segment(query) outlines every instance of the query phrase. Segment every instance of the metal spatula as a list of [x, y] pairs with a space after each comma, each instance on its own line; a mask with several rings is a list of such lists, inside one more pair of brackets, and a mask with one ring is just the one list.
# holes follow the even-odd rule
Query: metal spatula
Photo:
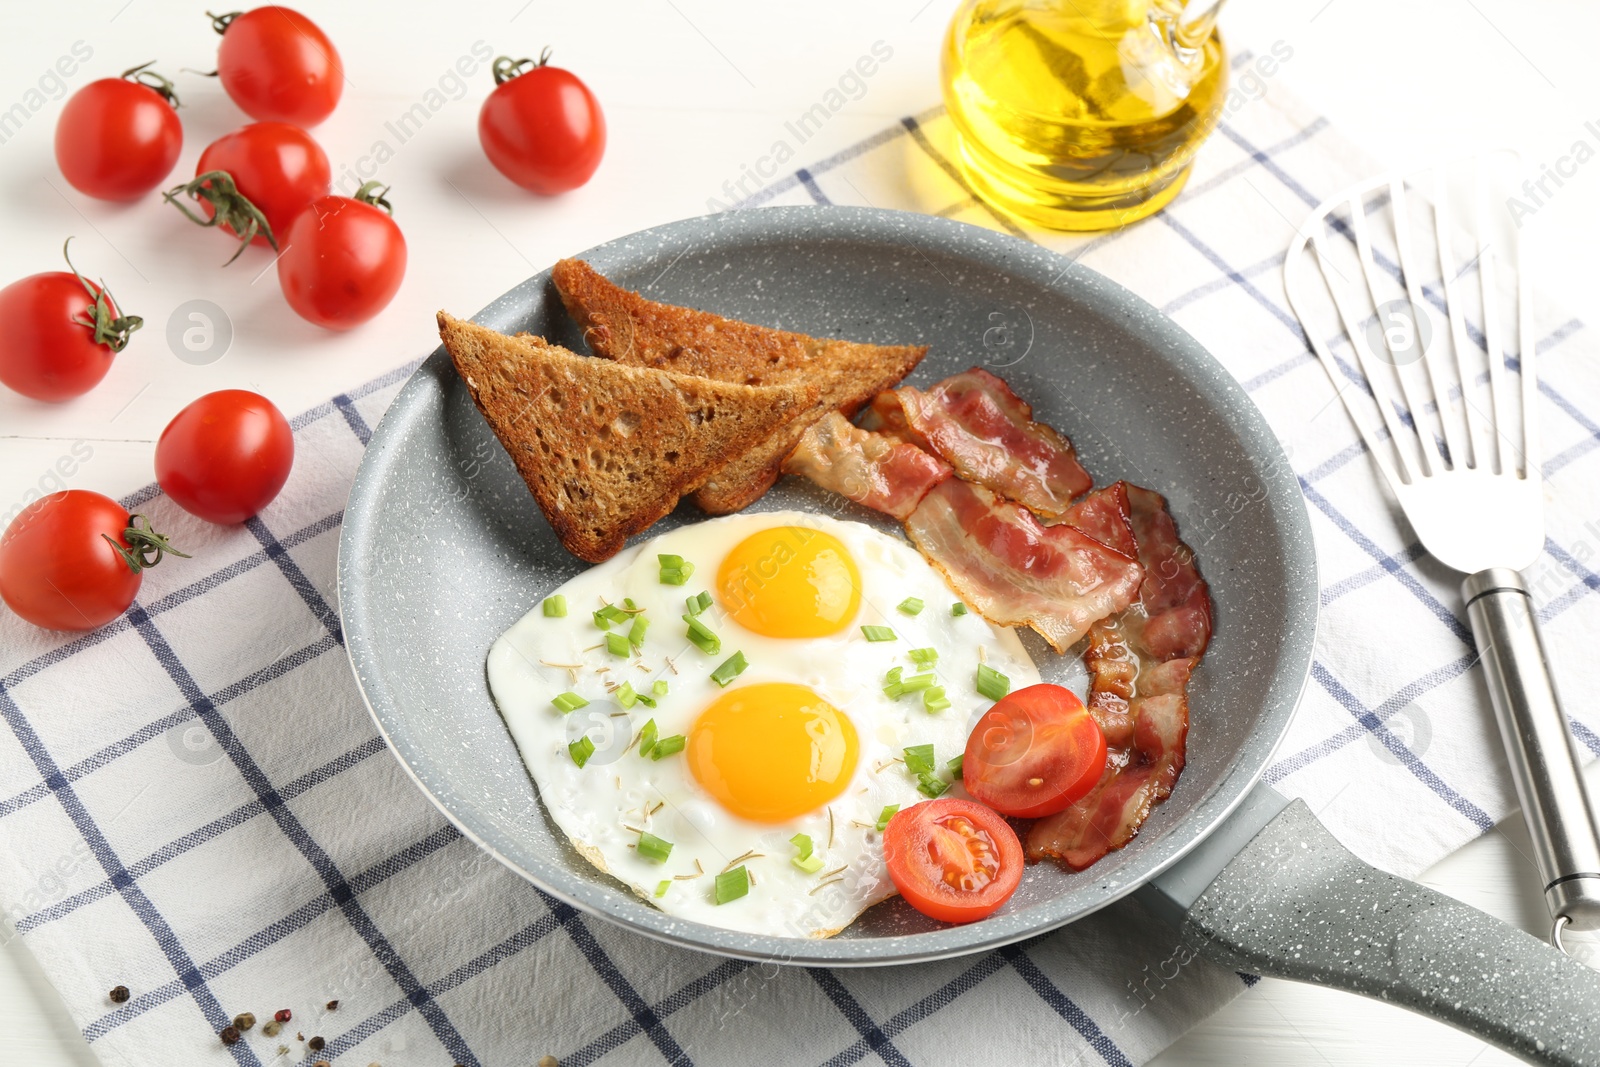
[[[1287, 295], [1319, 359], [1424, 548], [1441, 562], [1467, 575], [1461, 588], [1554, 923], [1551, 940], [1560, 948], [1562, 929], [1600, 929], [1600, 834], [1548, 666], [1527, 587], [1518, 571], [1536, 562], [1544, 542], [1535, 360], [1528, 281], [1520, 241], [1500, 188], [1516, 156], [1506, 151], [1474, 157], [1461, 163], [1372, 179], [1320, 205], [1298, 232], [1285, 264]], [[1515, 345], [1506, 321], [1515, 318]]]

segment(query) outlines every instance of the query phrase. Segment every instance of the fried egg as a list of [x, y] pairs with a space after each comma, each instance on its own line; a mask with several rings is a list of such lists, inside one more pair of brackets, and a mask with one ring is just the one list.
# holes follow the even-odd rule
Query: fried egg
[[[861, 524], [798, 511], [725, 517], [677, 529], [642, 543], [568, 581], [503, 634], [487, 655], [489, 687], [553, 821], [585, 858], [658, 908], [681, 918], [745, 932], [798, 937], [830, 937], [895, 890], [883, 861], [879, 825], [886, 807], [913, 805], [944, 788], [962, 796], [956, 767], [972, 724], [993, 703], [975, 687], [980, 664], [1007, 677], [1013, 690], [1039, 682], [1039, 674], [1015, 633], [962, 610], [940, 576], [905, 542]], [[932, 745], [931, 768], [918, 771]]]

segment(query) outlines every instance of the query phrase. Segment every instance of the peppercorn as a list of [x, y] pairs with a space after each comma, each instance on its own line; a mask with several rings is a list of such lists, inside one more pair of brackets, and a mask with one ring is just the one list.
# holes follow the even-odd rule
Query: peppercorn
[[326, 1010], [330, 1011], [334, 1011], [338, 1009], [340, 1002], [337, 998], [326, 1003]]
[[230, 1025], [221, 1030], [219, 1036], [222, 1042], [226, 1046], [231, 1046], [237, 1043], [241, 1038], [241, 1034], [237, 1027]]
[[281, 1023], [288, 1023], [292, 1018], [292, 1013], [290, 1009], [285, 1008], [275, 1012], [274, 1017], [274, 1021]]
[[309, 1041], [308, 1046], [311, 1051], [321, 1051], [325, 1046], [325, 1041], [323, 1037], [319, 1036], [313, 1036]]
[[131, 995], [129, 989], [124, 985], [117, 985], [109, 991], [109, 998], [113, 1003], [120, 1004], [127, 1002]]
[[313, 1067], [332, 1067], [328, 1060], [317, 1060], [313, 1065]]
[[559, 1061], [552, 1055], [544, 1055], [538, 1062], [538, 1067], [559, 1067]]
[[263, 1025], [262, 1030], [263, 1035], [267, 1037], [275, 1037], [281, 1032], [282, 1026], [278, 1021], [274, 1020], [268, 1022]]
[[251, 1029], [255, 1026], [257, 1020], [253, 1013], [245, 1012], [235, 1017], [233, 1025], [242, 1031], [247, 1031]]

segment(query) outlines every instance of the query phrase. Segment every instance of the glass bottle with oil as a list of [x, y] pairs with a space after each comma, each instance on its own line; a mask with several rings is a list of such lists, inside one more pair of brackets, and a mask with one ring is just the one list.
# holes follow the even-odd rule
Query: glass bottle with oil
[[1222, 0], [1004, 0], [965, 0], [951, 24], [942, 56], [943, 95], [959, 141], [959, 164], [975, 192], [989, 203], [1029, 223], [1056, 230], [1099, 230], [1130, 223], [1156, 212], [1175, 197], [1185, 182], [1194, 155], [1220, 118], [1227, 87], [1225, 53], [1214, 23]]

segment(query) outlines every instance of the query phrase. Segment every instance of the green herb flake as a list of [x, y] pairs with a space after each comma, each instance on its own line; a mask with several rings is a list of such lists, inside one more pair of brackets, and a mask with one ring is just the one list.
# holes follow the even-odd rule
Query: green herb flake
[[990, 700], [997, 701], [1009, 694], [1010, 686], [1008, 677], [986, 664], [980, 664], [977, 669], [975, 682], [978, 693]]
[[911, 661], [920, 669], [927, 669], [937, 662], [938, 654], [936, 649], [930, 647], [909, 650], [907, 654]]
[[688, 597], [686, 601], [687, 610], [690, 615], [698, 616], [712, 605], [712, 597], [709, 591], [703, 591], [697, 595]]
[[593, 741], [585, 735], [568, 745], [569, 755], [576, 766], [581, 769], [585, 766], [588, 760], [595, 753], [595, 747]]
[[636, 650], [642, 646], [646, 631], [651, 623], [643, 614], [635, 617], [627, 635], [627, 641]]
[[959, 617], [968, 614], [968, 609], [962, 602], [956, 602], [951, 605], [950, 613], [952, 617]]
[[721, 647], [720, 638], [695, 616], [686, 614], [682, 617], [687, 626], [687, 638], [707, 655], [716, 655], [720, 653]]
[[577, 709], [587, 706], [589, 702], [584, 698], [572, 692], [565, 692], [552, 699], [552, 704], [560, 711], [565, 714]]
[[748, 668], [748, 663], [742, 651], [736, 651], [733, 655], [716, 668], [710, 676], [712, 681], [725, 688], [732, 680], [744, 672]]
[[657, 742], [658, 728], [653, 718], [642, 727], [640, 735], [640, 757], [650, 756]]
[[743, 865], [719, 874], [715, 877], [714, 896], [716, 904], [722, 905], [747, 895], [749, 888], [749, 878], [747, 868]]
[[686, 738], [680, 734], [660, 739], [656, 741], [650, 754], [652, 759], [658, 760], [677, 753], [683, 750], [686, 744]]
[[862, 625], [860, 629], [866, 640], [870, 642], [885, 642], [898, 640], [896, 634], [890, 627], [878, 625]]
[[627, 617], [627, 613], [617, 607], [608, 604], [592, 613], [593, 622], [597, 628], [603, 630], [609, 630], [613, 622], [620, 621]]
[[674, 847], [672, 843], [647, 832], [641, 832], [636, 850], [639, 855], [647, 859], [663, 863], [670, 855]]
[[949, 789], [950, 783], [929, 772], [918, 774], [919, 791], [929, 798], [937, 798]]
[[917, 616], [924, 608], [924, 603], [921, 599], [914, 597], [908, 597], [899, 604], [896, 608], [901, 612], [909, 616]]
[[567, 601], [564, 595], [558, 594], [547, 598], [543, 602], [543, 616], [553, 618], [567, 617]]
[[809, 835], [802, 833], [797, 833], [790, 838], [790, 843], [794, 845], [797, 850], [797, 859], [803, 860], [809, 858], [813, 852], [813, 842]]
[[964, 758], [964, 753], [949, 760], [946, 765], [953, 775], [959, 778], [963, 776]]
[[662, 584], [681, 586], [686, 583], [695, 570], [694, 564], [686, 561], [680, 556], [672, 554], [658, 554], [658, 562], [660, 566], [659, 579]]
[[628, 709], [633, 707], [639, 698], [631, 683], [625, 681], [612, 694], [622, 708]]
[[929, 713], [936, 713], [947, 709], [952, 705], [946, 694], [943, 686], [931, 686], [923, 691], [923, 706], [925, 711]]
[[665, 896], [672, 883], [670, 879], [666, 879], [659, 882], [653, 895], [657, 898], [661, 898]]
[[908, 771], [914, 774], [931, 773], [935, 765], [934, 745], [930, 744], [906, 747], [903, 751], [905, 763]]
[[814, 854], [804, 859], [797, 857], [791, 859], [793, 866], [807, 874], [815, 874], [824, 864], [823, 858], [818, 854]]
[[624, 635], [614, 632], [608, 632], [605, 637], [605, 646], [611, 655], [625, 658], [630, 654], [632, 647]]
[[896, 804], [892, 804], [884, 807], [880, 813], [876, 825], [876, 829], [880, 832], [884, 831], [892, 818], [900, 809], [900, 805]]
[[663, 679], [657, 679], [652, 684], [652, 695], [658, 698], [667, 695], [669, 687], [668, 682]]

